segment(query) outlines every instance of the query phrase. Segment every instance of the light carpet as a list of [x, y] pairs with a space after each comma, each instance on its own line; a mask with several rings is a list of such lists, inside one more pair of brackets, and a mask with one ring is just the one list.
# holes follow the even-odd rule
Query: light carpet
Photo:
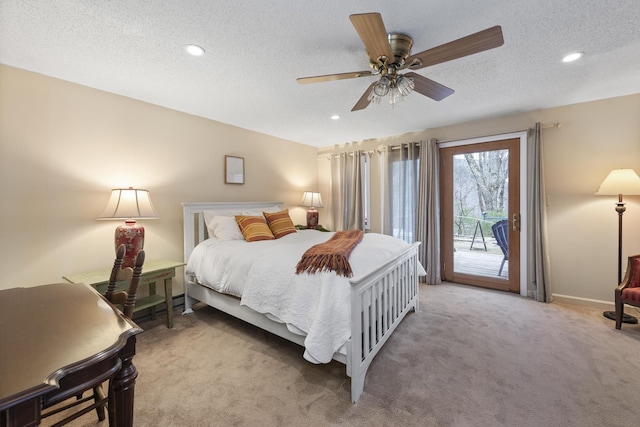
[[[174, 329], [166, 329], [163, 318], [140, 324], [146, 331], [138, 337], [137, 354], [133, 361], [139, 371], [135, 399], [135, 426], [471, 426], [625, 426], [638, 424], [640, 404], [640, 326], [625, 324], [620, 332], [600, 311], [555, 303], [540, 303], [516, 295], [470, 287], [446, 284], [439, 286], [421, 286], [420, 310], [407, 316], [373, 362], [367, 374], [364, 393], [356, 405], [350, 403], [350, 383], [342, 364], [314, 365], [302, 359], [302, 348], [211, 308], [201, 305], [193, 315], [181, 316], [176, 312]], [[93, 412], [73, 422], [72, 426], [104, 426]]]

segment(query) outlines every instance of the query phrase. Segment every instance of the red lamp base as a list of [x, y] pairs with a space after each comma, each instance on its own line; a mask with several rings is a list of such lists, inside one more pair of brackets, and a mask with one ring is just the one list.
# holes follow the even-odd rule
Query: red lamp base
[[122, 268], [129, 267], [133, 268], [135, 264], [135, 259], [139, 251], [143, 249], [144, 243], [144, 227], [140, 225], [136, 224], [135, 220], [126, 220], [125, 223], [117, 227], [115, 233], [115, 245], [116, 251], [121, 244], [125, 244], [126, 252], [123, 261]]
[[319, 220], [319, 216], [318, 211], [313, 208], [311, 208], [307, 213], [307, 229], [316, 229], [318, 225]]

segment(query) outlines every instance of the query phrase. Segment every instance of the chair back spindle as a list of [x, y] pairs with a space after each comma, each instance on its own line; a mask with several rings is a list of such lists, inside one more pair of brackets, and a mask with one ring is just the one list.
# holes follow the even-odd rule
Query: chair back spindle
[[124, 256], [126, 252], [126, 248], [124, 244], [123, 244], [118, 247], [116, 252], [116, 256], [105, 295], [105, 298], [110, 301], [111, 301], [116, 288], [116, 285], [119, 273], [121, 270], [123, 263]]
[[145, 253], [142, 249], [136, 256], [135, 264], [126, 300], [124, 307], [123, 312], [125, 316], [131, 319], [132, 317], [134, 308], [137, 295], [137, 291], [141, 276], [142, 271], [142, 267], [144, 263], [145, 257]]
[[[145, 258], [145, 254], [143, 250], [138, 253], [135, 260], [135, 264], [133, 269], [129, 267], [122, 268], [124, 258], [126, 251], [125, 244], [118, 247], [113, 267], [104, 297], [113, 304], [121, 306], [123, 314], [130, 319], [132, 318], [136, 300], [138, 286], [141, 278], [142, 268]], [[117, 290], [117, 286], [118, 282], [128, 282], [128, 286], [127, 290]]]

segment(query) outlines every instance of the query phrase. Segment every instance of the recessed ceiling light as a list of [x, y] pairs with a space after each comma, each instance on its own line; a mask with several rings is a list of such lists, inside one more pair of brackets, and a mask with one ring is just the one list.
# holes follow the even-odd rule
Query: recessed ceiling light
[[201, 47], [196, 45], [190, 44], [184, 47], [185, 50], [190, 54], [194, 56], [202, 56], [205, 52], [205, 50]]
[[577, 60], [581, 58], [584, 54], [583, 52], [575, 52], [573, 53], [567, 54], [567, 55], [563, 57], [562, 61], [565, 62], [572, 62]]
[[340, 116], [338, 115], [332, 115], [331, 118], [333, 120], [339, 120], [340, 118]]

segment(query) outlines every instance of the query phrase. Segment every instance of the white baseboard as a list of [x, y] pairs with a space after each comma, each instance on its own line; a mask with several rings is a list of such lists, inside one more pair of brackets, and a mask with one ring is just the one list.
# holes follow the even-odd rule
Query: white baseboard
[[566, 304], [582, 306], [598, 309], [605, 311], [614, 311], [615, 309], [614, 303], [605, 301], [578, 297], [566, 295], [556, 294], [552, 294], [553, 301]]

